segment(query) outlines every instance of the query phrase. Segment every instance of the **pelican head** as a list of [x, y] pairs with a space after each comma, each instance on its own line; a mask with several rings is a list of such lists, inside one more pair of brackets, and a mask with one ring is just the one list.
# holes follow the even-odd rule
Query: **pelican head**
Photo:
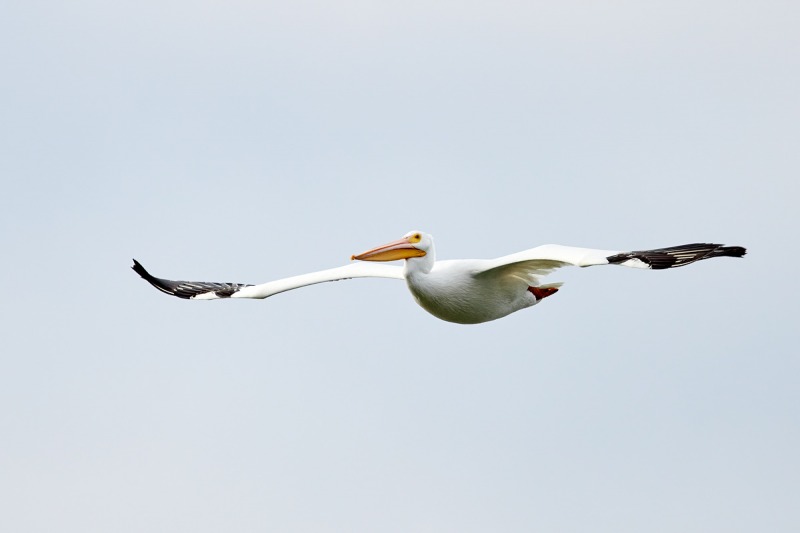
[[411, 231], [406, 234], [400, 239], [385, 244], [366, 251], [356, 255], [351, 256], [351, 260], [376, 261], [389, 261], [422, 257], [426, 256], [433, 246], [433, 241], [431, 235], [418, 231]]

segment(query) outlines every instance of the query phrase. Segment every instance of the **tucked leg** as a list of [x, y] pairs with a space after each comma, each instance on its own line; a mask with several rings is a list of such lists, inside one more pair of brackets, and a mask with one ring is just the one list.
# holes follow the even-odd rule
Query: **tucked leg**
[[537, 301], [547, 297], [557, 292], [559, 288], [553, 287], [536, 287], [532, 286], [527, 289], [535, 296]]

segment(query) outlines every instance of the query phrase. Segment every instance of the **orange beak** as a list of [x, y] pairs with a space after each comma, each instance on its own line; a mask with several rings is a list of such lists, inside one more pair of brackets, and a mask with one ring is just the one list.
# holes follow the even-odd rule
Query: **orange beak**
[[425, 256], [426, 252], [417, 248], [406, 238], [397, 240], [361, 253], [361, 254], [351, 256], [351, 260], [376, 261], [389, 261]]

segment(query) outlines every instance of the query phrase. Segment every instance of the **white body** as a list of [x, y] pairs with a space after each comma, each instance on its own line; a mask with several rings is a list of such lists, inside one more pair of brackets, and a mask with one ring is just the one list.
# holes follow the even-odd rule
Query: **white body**
[[422, 273], [406, 266], [406, 280], [408, 287], [416, 302], [424, 309], [436, 317], [446, 321], [465, 324], [479, 323], [497, 319], [519, 310], [535, 305], [537, 301], [533, 294], [527, 290], [530, 282], [518, 277], [510, 276], [480, 276], [481, 268], [487, 261], [475, 260], [463, 260], [459, 261], [439, 261], [429, 273]]
[[[464, 324], [473, 324], [494, 320], [541, 302], [528, 288], [540, 286], [540, 278], [558, 267], [569, 265], [584, 266], [607, 264], [606, 257], [617, 252], [551, 245], [546, 245], [493, 260], [453, 260], [435, 261], [432, 242], [425, 257], [406, 259], [404, 274], [409, 289], [418, 304], [431, 314], [443, 320]], [[551, 283], [542, 287], [559, 287], [561, 283]]]

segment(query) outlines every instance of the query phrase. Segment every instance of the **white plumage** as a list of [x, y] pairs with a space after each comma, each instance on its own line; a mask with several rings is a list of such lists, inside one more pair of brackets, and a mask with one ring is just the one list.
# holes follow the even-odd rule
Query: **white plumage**
[[[611, 264], [637, 268], [664, 269], [686, 265], [700, 260], [722, 256], [741, 257], [747, 252], [743, 247], [703, 243], [632, 252], [602, 250], [555, 245], [545, 245], [491, 260], [452, 260], [436, 261], [432, 235], [413, 230], [400, 239], [353, 256], [354, 260], [367, 261], [255, 285], [232, 283], [174, 281], [153, 277], [135, 259], [133, 269], [155, 287], [165, 293], [187, 299], [253, 298], [261, 299], [293, 289], [324, 282], [363, 277], [404, 279], [416, 302], [427, 311], [442, 320], [465, 324], [479, 323], [497, 319], [519, 310], [535, 305], [558, 290], [560, 283], [541, 284], [541, 278], [558, 268], [569, 265], [582, 267]], [[370, 261], [405, 260], [404, 267], [376, 263]]]

